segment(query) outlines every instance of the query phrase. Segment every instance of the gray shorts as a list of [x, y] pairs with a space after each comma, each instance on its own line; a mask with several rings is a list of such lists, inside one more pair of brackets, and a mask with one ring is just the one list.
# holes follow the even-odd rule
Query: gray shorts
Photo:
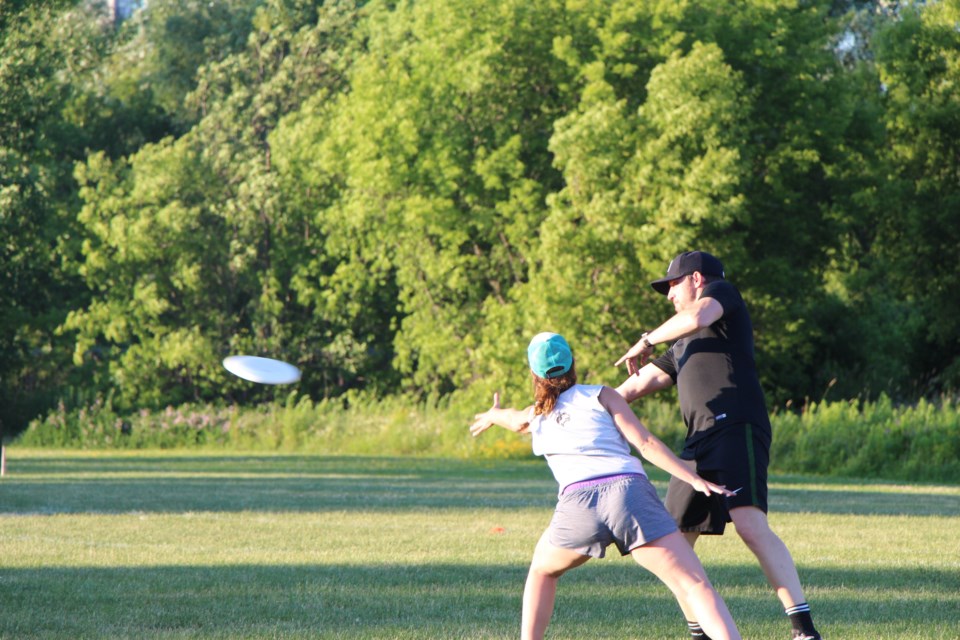
[[587, 488], [572, 491], [561, 496], [548, 529], [550, 544], [596, 558], [604, 557], [606, 547], [614, 543], [622, 555], [627, 555], [631, 550], [677, 530], [677, 525], [668, 513], [647, 476], [637, 475], [626, 478], [616, 479]]

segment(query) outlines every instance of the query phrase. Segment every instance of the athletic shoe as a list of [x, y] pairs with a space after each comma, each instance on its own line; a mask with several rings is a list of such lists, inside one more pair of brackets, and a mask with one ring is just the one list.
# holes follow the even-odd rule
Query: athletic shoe
[[822, 639], [818, 632], [813, 635], [808, 635], [802, 632], [795, 632], [791, 640], [822, 640]]

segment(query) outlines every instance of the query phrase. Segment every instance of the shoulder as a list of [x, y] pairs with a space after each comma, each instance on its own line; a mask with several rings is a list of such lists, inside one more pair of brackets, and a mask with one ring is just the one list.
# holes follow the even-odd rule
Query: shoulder
[[626, 406], [626, 401], [622, 395], [617, 390], [607, 386], [599, 386], [597, 394], [598, 403], [608, 412], [612, 414], [616, 409], [622, 405]]
[[584, 409], [596, 409], [602, 406], [601, 399], [601, 392], [605, 387], [602, 385], [589, 385], [577, 384], [562, 393], [560, 397], [560, 402], [569, 407], [578, 407]]
[[577, 384], [564, 391], [561, 395], [565, 400], [572, 401], [582, 401], [594, 398], [598, 398], [604, 385], [591, 385]]
[[717, 279], [707, 284], [704, 288], [703, 295], [713, 295], [711, 294], [726, 295], [732, 294], [740, 297], [740, 293], [737, 287], [728, 280], [724, 279]]
[[720, 303], [726, 313], [744, 304], [742, 297], [739, 291], [733, 284], [726, 280], [715, 280], [704, 287], [701, 297], [706, 298], [711, 298]]

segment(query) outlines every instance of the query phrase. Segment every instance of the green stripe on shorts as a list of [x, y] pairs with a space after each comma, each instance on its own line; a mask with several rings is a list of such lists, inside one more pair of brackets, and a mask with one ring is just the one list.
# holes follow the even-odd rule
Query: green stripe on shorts
[[757, 505], [760, 503], [756, 491], [757, 486], [756, 471], [756, 461], [754, 449], [754, 444], [752, 432], [753, 425], [748, 423], [745, 426], [745, 431], [748, 461], [748, 465], [750, 477], [750, 492], [752, 504]]

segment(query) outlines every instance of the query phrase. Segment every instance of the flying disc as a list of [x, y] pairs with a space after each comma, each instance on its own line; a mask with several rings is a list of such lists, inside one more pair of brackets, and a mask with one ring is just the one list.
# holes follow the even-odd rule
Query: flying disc
[[301, 376], [300, 370], [291, 364], [275, 359], [262, 357], [242, 355], [228, 356], [223, 361], [223, 366], [229, 371], [235, 375], [249, 381], [265, 384], [288, 384], [298, 381]]

